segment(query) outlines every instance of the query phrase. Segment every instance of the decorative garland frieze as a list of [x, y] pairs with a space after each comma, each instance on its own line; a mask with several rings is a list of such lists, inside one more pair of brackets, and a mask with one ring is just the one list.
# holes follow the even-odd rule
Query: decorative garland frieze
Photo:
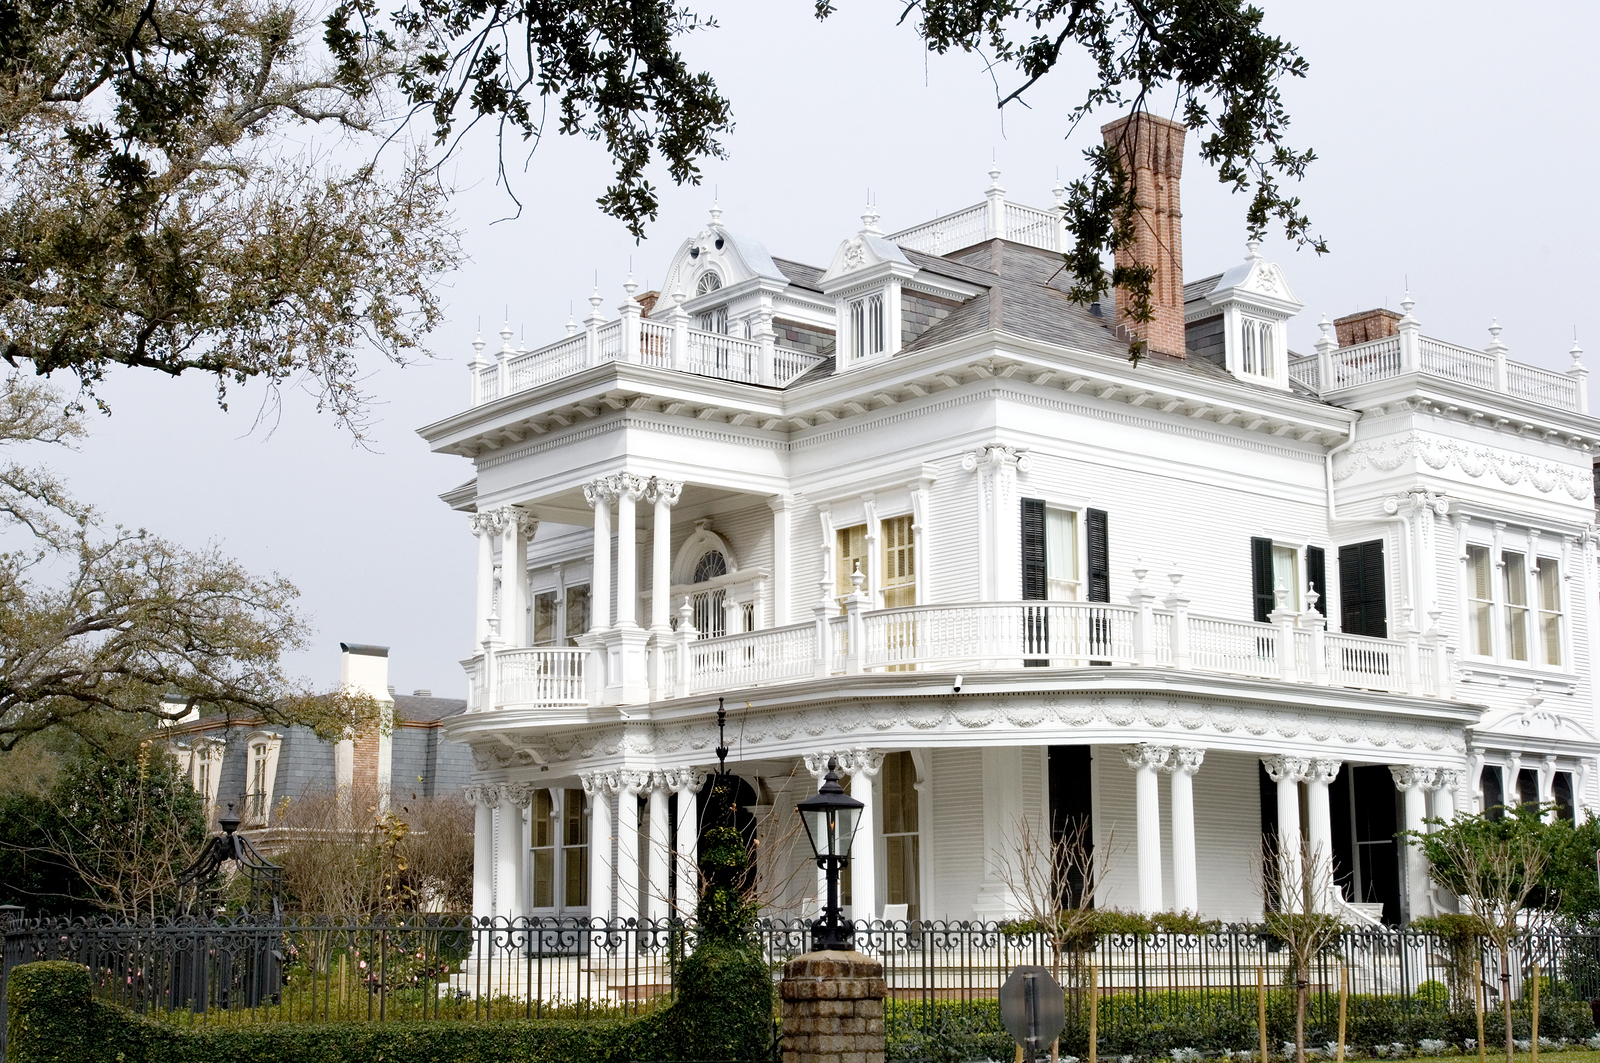
[[1588, 467], [1541, 460], [1494, 447], [1450, 439], [1419, 431], [1411, 431], [1400, 435], [1355, 445], [1342, 458], [1335, 461], [1333, 477], [1336, 482], [1345, 481], [1362, 469], [1370, 467], [1380, 472], [1392, 472], [1411, 460], [1419, 460], [1430, 469], [1442, 471], [1453, 466], [1473, 480], [1492, 476], [1508, 487], [1525, 482], [1541, 493], [1548, 494], [1560, 489], [1577, 501], [1589, 500], [1593, 492], [1592, 472]]

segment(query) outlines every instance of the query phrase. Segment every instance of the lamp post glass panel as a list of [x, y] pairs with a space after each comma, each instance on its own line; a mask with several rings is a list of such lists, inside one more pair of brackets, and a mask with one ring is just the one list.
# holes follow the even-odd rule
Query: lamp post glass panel
[[830, 759], [828, 771], [817, 794], [801, 802], [797, 806], [819, 866], [826, 873], [827, 903], [813, 927], [812, 950], [847, 950], [853, 948], [853, 924], [840, 920], [838, 885], [841, 870], [848, 865], [850, 848], [864, 805], [845, 792], [839, 784], [836, 759]]

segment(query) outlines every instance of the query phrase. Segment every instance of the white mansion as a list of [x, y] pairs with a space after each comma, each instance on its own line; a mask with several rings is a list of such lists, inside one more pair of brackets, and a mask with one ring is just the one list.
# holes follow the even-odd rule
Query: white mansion
[[[1576, 347], [1565, 374], [1512, 361], [1497, 334], [1484, 350], [1424, 337], [1411, 303], [1324, 323], [1312, 355], [1288, 352], [1286, 322], [1303, 309], [1280, 269], [1254, 252], [1219, 274], [1184, 278], [1178, 201], [1182, 127], [1145, 117], [1128, 129], [1147, 230], [1135, 257], [1155, 266], [1156, 320], [1130, 330], [1111, 301], [1084, 307], [1064, 294], [1061, 210], [1008, 201], [995, 173], [983, 203], [889, 235], [871, 210], [824, 267], [785, 260], [712, 218], [676, 250], [659, 293], [627, 291], [612, 319], [597, 289], [589, 316], [549, 346], [474, 356], [469, 403], [421, 432], [434, 451], [469, 458], [476, 477], [443, 497], [470, 518], [480, 557], [467, 710], [445, 726], [473, 750], [478, 915], [663, 915], [691, 895], [703, 780], [714, 765], [720, 700], [766, 905], [788, 915], [812, 910], [818, 881], [793, 809], [835, 755], [867, 812], [853, 851], [848, 902], [854, 917], [1002, 918], [1019, 910], [1006, 871], [1022, 820], [1059, 831], [1085, 822], [1096, 844], [1126, 850], [1099, 886], [1100, 905], [1255, 919], [1262, 903], [1251, 884], [1267, 830], [1328, 855], [1350, 918], [1401, 921], [1452, 907], [1395, 832], [1494, 804], [1552, 800], [1568, 816], [1595, 804], [1596, 537], [1591, 464], [1600, 441]], [[1133, 334], [1151, 353], [1130, 363]]]

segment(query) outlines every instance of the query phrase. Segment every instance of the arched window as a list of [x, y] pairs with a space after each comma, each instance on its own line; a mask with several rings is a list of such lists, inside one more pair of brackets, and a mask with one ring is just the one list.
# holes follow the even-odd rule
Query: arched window
[[[717, 588], [692, 594], [693, 623], [699, 638], [717, 637], [726, 634], [725, 589]], [[727, 575], [728, 570], [725, 556], [719, 550], [709, 550], [698, 560], [694, 571], [693, 582], [697, 584], [707, 582], [715, 578]]]
[[1274, 376], [1275, 362], [1273, 345], [1272, 324], [1264, 322], [1260, 324], [1260, 343], [1259, 358], [1260, 366], [1259, 371], [1261, 375], [1268, 377]]
[[1256, 324], [1247, 320], [1242, 323], [1241, 330], [1242, 341], [1241, 366], [1243, 372], [1249, 374], [1257, 374], [1256, 331]]
[[696, 296], [702, 296], [722, 288], [722, 281], [716, 272], [708, 269], [698, 280], [696, 288]]

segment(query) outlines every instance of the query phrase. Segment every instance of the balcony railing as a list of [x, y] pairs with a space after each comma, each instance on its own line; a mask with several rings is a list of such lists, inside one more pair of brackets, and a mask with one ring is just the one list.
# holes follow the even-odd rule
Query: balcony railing
[[1414, 328], [1400, 334], [1346, 347], [1334, 347], [1292, 362], [1289, 371], [1294, 380], [1322, 394], [1396, 377], [1411, 372], [1447, 379], [1567, 411], [1588, 413], [1585, 370], [1576, 365], [1567, 374], [1507, 360], [1503, 349], [1478, 350], [1416, 335]]
[[772, 336], [750, 339], [687, 327], [687, 314], [675, 323], [641, 318], [638, 304], [630, 305], [618, 320], [606, 322], [593, 315], [586, 328], [531, 352], [511, 349], [509, 328], [502, 332], [503, 346], [494, 362], [485, 360], [480, 339], [471, 367], [472, 403], [476, 406], [510, 394], [526, 391], [604, 363], [619, 362], [651, 366], [744, 383], [785, 387], [823, 361], [821, 355], [776, 347]]
[[[1320, 613], [1275, 613], [1271, 624], [1189, 614], [1186, 608], [1157, 609], [1153, 597], [1134, 593], [1135, 605], [1052, 601], [940, 604], [868, 611], [863, 600], [847, 600], [843, 615], [824, 615], [811, 622], [701, 639], [685, 616], [669, 639], [656, 641], [648, 652], [659, 654], [653, 698], [662, 699], [782, 684], [848, 674], [958, 670], [964, 672], [1020, 668], [1145, 667], [1435, 698], [1451, 698], [1451, 653], [1438, 633], [1383, 639], [1326, 632]], [[493, 686], [495, 707], [598, 705], [599, 660], [608, 652], [598, 644], [593, 648], [507, 649], [472, 661], [474, 711], [491, 703], [484, 693], [486, 681]]]

